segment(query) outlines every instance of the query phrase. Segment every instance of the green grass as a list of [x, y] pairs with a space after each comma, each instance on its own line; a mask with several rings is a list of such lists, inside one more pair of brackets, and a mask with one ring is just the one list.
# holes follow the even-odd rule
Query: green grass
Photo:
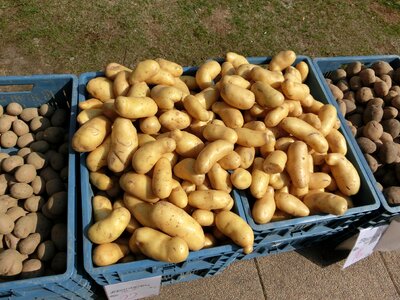
[[303, 1], [285, 0], [257, 1], [225, 0], [213, 1], [153, 0], [130, 1], [126, 0], [102, 0], [92, 1], [62, 0], [58, 1], [40, 0], [3, 0], [0, 5], [0, 32], [2, 39], [0, 50], [0, 71], [6, 74], [29, 74], [41, 72], [69, 72], [76, 73], [102, 69], [107, 62], [116, 61], [130, 66], [145, 58], [164, 57], [185, 65], [198, 64], [210, 57], [223, 56], [228, 50], [251, 56], [263, 56], [272, 55], [282, 49], [292, 49], [300, 54], [314, 56], [388, 54], [400, 54], [400, 20], [399, 1], [369, 1], [359, 0], [347, 1], [331, 0]]

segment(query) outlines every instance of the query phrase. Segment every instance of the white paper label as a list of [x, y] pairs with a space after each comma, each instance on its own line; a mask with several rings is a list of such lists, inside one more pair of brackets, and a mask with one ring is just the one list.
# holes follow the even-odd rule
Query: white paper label
[[343, 269], [367, 257], [373, 253], [375, 247], [379, 241], [382, 235], [385, 231], [389, 225], [384, 225], [378, 227], [372, 228], [368, 228], [360, 230], [360, 232], [356, 242], [354, 246], [346, 260], [345, 265], [344, 263]]
[[161, 283], [161, 275], [156, 277], [147, 278], [131, 281], [115, 284], [104, 286], [104, 289], [108, 299], [119, 300], [130, 300], [139, 299], [152, 296], [159, 295]]
[[382, 236], [379, 242], [375, 247], [375, 251], [392, 251], [399, 250], [400, 248], [400, 218], [396, 217], [391, 222], [389, 226], [385, 232]]

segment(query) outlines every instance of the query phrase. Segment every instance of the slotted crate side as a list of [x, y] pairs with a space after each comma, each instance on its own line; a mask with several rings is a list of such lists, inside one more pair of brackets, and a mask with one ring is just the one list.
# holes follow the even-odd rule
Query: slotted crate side
[[[70, 147], [68, 159], [69, 172], [68, 183], [68, 206], [67, 243], [67, 269], [63, 274], [38, 277], [39, 278], [16, 280], [0, 283], [0, 298], [12, 298], [19, 297], [28, 298], [47, 299], [52, 297], [57, 298], [65, 297], [71, 299], [87, 299], [92, 295], [90, 283], [77, 273], [76, 248], [76, 220], [75, 167], [75, 155]], [[53, 106], [58, 107], [68, 108], [71, 114], [70, 119], [69, 130], [70, 138], [75, 129], [77, 97], [77, 80], [76, 76], [67, 74], [51, 75], [13, 76], [0, 77], [0, 84], [1, 88], [0, 97], [0, 104], [4, 106], [11, 102], [18, 102], [24, 107], [37, 107], [44, 103], [48, 103]], [[1, 149], [1, 151], [13, 151], [16, 149]], [[18, 91], [11, 91], [17, 86]]]
[[[253, 199], [249, 192], [237, 191], [234, 194], [235, 198], [241, 198], [244, 211], [247, 221], [254, 231], [256, 236], [256, 240], [261, 244], [270, 242], [277, 234], [281, 237], [301, 236], [320, 232], [341, 231], [346, 229], [352, 222], [356, 222], [362, 217], [370, 214], [378, 209], [380, 204], [374, 188], [366, 172], [365, 167], [360, 158], [344, 127], [344, 120], [340, 118], [341, 126], [340, 130], [346, 140], [348, 149], [347, 158], [352, 162], [360, 176], [361, 180], [361, 185], [360, 192], [352, 198], [355, 204], [355, 208], [351, 208], [342, 216], [337, 216], [329, 214], [312, 215], [307, 217], [297, 218], [265, 224], [257, 224], [252, 217], [251, 210]], [[294, 65], [302, 61], [306, 62], [309, 67], [309, 74], [305, 83], [310, 87], [311, 93], [315, 99], [327, 104], [332, 104], [332, 100], [328, 97], [315, 68], [313, 61], [308, 57], [298, 55]], [[250, 63], [261, 64], [265, 64], [270, 61], [270, 57], [248, 58]]]
[[[394, 68], [400, 68], [400, 57], [396, 55], [375, 55], [373, 56], [350, 56], [328, 57], [315, 58], [314, 61], [315, 68], [319, 77], [326, 94], [332, 103], [338, 107], [337, 103], [328, 86], [326, 83], [324, 74], [328, 74], [337, 69], [352, 62], [359, 61], [368, 66], [379, 60], [387, 62]], [[400, 214], [400, 206], [390, 206], [382, 193], [377, 186], [375, 178], [359, 147], [348, 126], [343, 115], [339, 111], [339, 118], [341, 119], [343, 126], [346, 131], [350, 141], [353, 145], [356, 153], [364, 167], [364, 168], [374, 190], [381, 204], [381, 207], [377, 213], [362, 219], [362, 221], [367, 224], [362, 226], [375, 226], [389, 223], [392, 218]]]

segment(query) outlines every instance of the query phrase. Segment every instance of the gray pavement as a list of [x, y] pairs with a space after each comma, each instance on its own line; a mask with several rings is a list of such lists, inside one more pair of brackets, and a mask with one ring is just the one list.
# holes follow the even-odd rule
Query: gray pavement
[[162, 287], [160, 295], [148, 299], [188, 299], [192, 300], [199, 299], [266, 299], [270, 300], [275, 299], [295, 300], [322, 299], [326, 300], [335, 299], [400, 299], [400, 251], [377, 253], [343, 270], [345, 252], [324, 252], [319, 248], [308, 248], [298, 252], [283, 253], [246, 261], [234, 263], [221, 273], [212, 277]]

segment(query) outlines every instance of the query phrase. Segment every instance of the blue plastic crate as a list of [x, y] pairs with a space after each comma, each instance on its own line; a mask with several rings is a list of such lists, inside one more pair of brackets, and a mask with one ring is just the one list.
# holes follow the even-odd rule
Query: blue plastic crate
[[[0, 298], [4, 298], [45, 299], [61, 298], [70, 299], [88, 299], [92, 297], [91, 287], [90, 282], [77, 273], [77, 244], [76, 225], [77, 217], [76, 212], [75, 155], [70, 147], [68, 161], [69, 170], [68, 185], [68, 198], [67, 251], [67, 269], [63, 274], [38, 277], [39, 278], [17, 280], [0, 282]], [[48, 75], [16, 76], [0, 77], [0, 100], [0, 104], [4, 106], [11, 102], [18, 102], [24, 107], [37, 107], [44, 103], [48, 103], [55, 106], [70, 109], [71, 115], [69, 129], [70, 137], [73, 132], [75, 132], [77, 96], [77, 76], [64, 74], [66, 75]], [[1, 151], [10, 151], [10, 149], [1, 149]], [[14, 89], [18, 87], [18, 91], [10, 91]]]
[[[339, 114], [342, 122], [349, 138], [349, 141], [354, 145], [354, 149], [362, 164], [380, 202], [382, 204], [380, 209], [370, 216], [363, 217], [358, 224], [360, 226], [377, 226], [389, 223], [393, 217], [400, 214], [400, 206], [393, 206], [389, 205], [382, 192], [377, 187], [375, 178], [366, 161], [355, 139], [352, 134], [350, 129], [345, 122], [344, 116], [340, 113]], [[400, 67], [400, 57], [395, 55], [376, 55], [372, 56], [345, 56], [341, 57], [319, 58], [314, 59], [315, 68], [322, 84], [326, 94], [332, 103], [337, 104], [325, 80], [324, 75], [341, 67], [352, 62], [359, 61], [368, 66], [379, 60], [387, 62], [394, 68]]]
[[[350, 209], [343, 216], [337, 216], [330, 214], [322, 214], [262, 224], [257, 224], [252, 217], [251, 210], [254, 199], [248, 191], [237, 191], [235, 198], [241, 198], [243, 205], [245, 214], [247, 221], [254, 231], [256, 240], [258, 244], [262, 244], [269, 243], [278, 237], [283, 238], [294, 238], [302, 236], [306, 239], [319, 233], [327, 234], [344, 230], [351, 224], [358, 221], [362, 217], [371, 214], [379, 208], [380, 204], [373, 186], [365, 170], [365, 166], [362, 162], [347, 132], [343, 129], [345, 120], [340, 117], [341, 127], [340, 131], [344, 136], [347, 142], [348, 152], [346, 156], [353, 164], [356, 168], [361, 178], [361, 186], [360, 191], [356, 196], [352, 197], [355, 207]], [[310, 87], [310, 91], [314, 98], [324, 103], [328, 103], [332, 104], [332, 100], [328, 96], [323, 86], [312, 61], [309, 57], [303, 56], [297, 56], [294, 65], [302, 61], [306, 62], [309, 67], [309, 74], [305, 83]], [[264, 64], [270, 61], [271, 57], [265, 57], [261, 58], [249, 58], [250, 62]]]

